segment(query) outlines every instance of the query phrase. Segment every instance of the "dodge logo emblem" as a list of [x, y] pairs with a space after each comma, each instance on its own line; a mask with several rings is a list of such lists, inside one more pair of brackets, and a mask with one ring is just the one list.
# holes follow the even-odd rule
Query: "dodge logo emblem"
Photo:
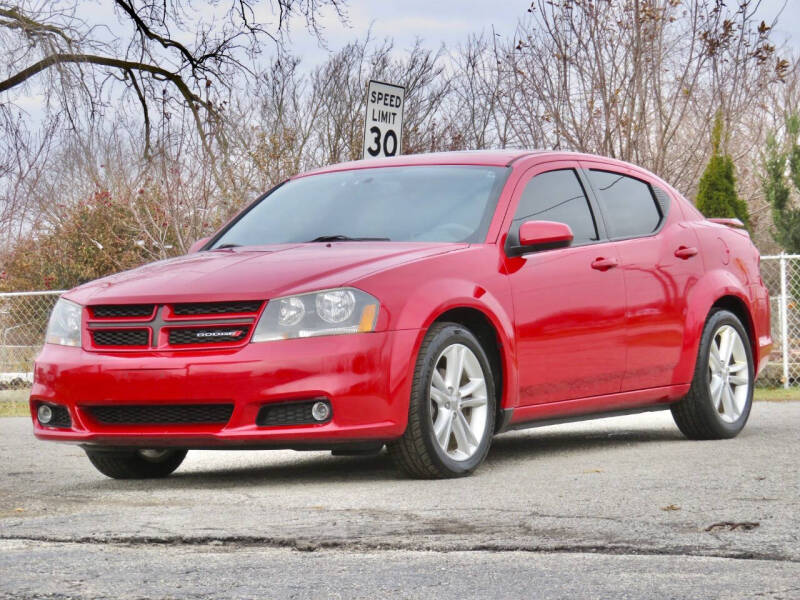
[[202, 331], [196, 333], [196, 337], [200, 338], [217, 337], [232, 337], [236, 338], [243, 334], [243, 330], [231, 330], [227, 331], [223, 330], [224, 331]]

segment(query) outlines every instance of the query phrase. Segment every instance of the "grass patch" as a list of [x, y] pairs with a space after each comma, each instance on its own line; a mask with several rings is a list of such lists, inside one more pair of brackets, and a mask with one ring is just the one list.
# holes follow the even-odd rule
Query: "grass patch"
[[28, 401], [14, 401], [0, 400], [0, 417], [25, 417], [30, 415]]
[[29, 416], [28, 399], [30, 390], [26, 389], [20, 390], [0, 390], [0, 417], [25, 416]]
[[787, 389], [781, 388], [756, 388], [754, 392], [754, 400], [758, 401], [775, 402], [781, 402], [796, 401], [800, 400], [800, 389], [795, 387]]

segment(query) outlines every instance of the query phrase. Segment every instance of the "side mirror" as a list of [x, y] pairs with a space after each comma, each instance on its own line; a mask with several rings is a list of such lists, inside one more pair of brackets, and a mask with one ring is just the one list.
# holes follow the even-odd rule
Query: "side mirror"
[[558, 222], [544, 221], [527, 221], [520, 226], [518, 235], [519, 241], [517, 245], [510, 248], [512, 255], [517, 256], [525, 253], [566, 247], [570, 245], [574, 238], [571, 228], [566, 224]]
[[196, 241], [191, 245], [189, 249], [188, 254], [196, 253], [212, 238], [208, 237], [205, 237]]

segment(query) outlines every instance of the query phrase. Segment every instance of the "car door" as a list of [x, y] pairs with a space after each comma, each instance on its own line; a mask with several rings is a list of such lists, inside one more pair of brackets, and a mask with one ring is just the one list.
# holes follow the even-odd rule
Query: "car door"
[[563, 222], [571, 227], [575, 239], [570, 247], [536, 252], [505, 260], [513, 298], [518, 356], [519, 402], [522, 406], [614, 393], [620, 390], [625, 367], [625, 301], [624, 282], [614, 244], [607, 241], [581, 179], [576, 161], [562, 161], [532, 167], [520, 181], [515, 190], [507, 220], [507, 247], [517, 243], [519, 226], [525, 221], [540, 220]]
[[691, 288], [702, 276], [703, 268], [695, 232], [684, 223], [679, 206], [671, 207], [671, 196], [645, 174], [626, 168], [615, 168], [603, 163], [580, 162], [596, 196], [609, 236], [617, 246], [625, 283], [627, 309], [626, 322], [627, 366], [621, 390], [628, 391], [664, 386], [676, 383], [673, 375], [685, 349], [685, 319], [688, 313], [687, 299]]

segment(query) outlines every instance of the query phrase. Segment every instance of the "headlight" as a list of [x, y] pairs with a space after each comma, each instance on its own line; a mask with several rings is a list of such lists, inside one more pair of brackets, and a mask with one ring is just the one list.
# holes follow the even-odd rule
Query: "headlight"
[[323, 292], [316, 294], [316, 305], [317, 315], [326, 322], [332, 324], [337, 324], [342, 323], [351, 318], [354, 312], [356, 303], [355, 296], [352, 290], [344, 289], [342, 290], [334, 290]]
[[369, 294], [353, 288], [341, 288], [300, 295], [273, 299], [269, 301], [256, 328], [252, 341], [257, 342], [296, 338], [369, 332], [373, 331], [376, 325], [379, 308], [379, 302]]
[[49, 320], [46, 335], [46, 343], [81, 347], [81, 330], [82, 310], [79, 305], [64, 299], [59, 299], [54, 307]]

